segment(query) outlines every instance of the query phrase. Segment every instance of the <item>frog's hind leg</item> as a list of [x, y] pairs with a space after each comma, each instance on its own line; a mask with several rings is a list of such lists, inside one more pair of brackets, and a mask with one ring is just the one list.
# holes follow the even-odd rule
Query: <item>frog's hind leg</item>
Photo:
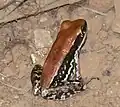
[[100, 80], [99, 79], [98, 77], [93, 77], [91, 78], [85, 82], [84, 83], [83, 79], [74, 81], [66, 82], [67, 83], [62, 86], [59, 86], [55, 88], [43, 89], [42, 88], [41, 95], [44, 99], [55, 100], [65, 100], [67, 98], [71, 97], [73, 95], [86, 89], [84, 86], [85, 86], [91, 81], [94, 79]]
[[37, 66], [36, 64], [32, 70], [31, 75], [31, 80], [33, 93], [36, 97], [37, 96], [41, 94], [41, 88], [40, 81], [42, 73], [43, 68], [42, 67], [42, 66], [37, 64]]
[[46, 99], [53, 100], [65, 100], [65, 99], [70, 97], [74, 94], [81, 91], [82, 85], [83, 87], [82, 81], [75, 81], [77, 82], [73, 81], [75, 82], [70, 82], [66, 84], [62, 85], [64, 86], [59, 86], [55, 88], [43, 89], [41, 92], [41, 96]]

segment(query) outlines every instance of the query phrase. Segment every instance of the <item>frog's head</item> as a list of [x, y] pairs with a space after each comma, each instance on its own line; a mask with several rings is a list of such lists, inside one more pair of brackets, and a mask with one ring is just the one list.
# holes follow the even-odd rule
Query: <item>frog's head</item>
[[[61, 35], [61, 39], [63, 35], [65, 37], [67, 38], [66, 42], [68, 42], [69, 43], [69, 40], [70, 42], [70, 43], [68, 47], [71, 45], [71, 46], [76, 45], [77, 45], [79, 49], [77, 50], [80, 50], [84, 44], [87, 38], [87, 22], [83, 19], [77, 19], [79, 20], [69, 21], [71, 20], [66, 20], [62, 22], [59, 34], [58, 33], [58, 37], [59, 39]], [[66, 40], [62, 40], [64, 41]], [[67, 47], [67, 45], [65, 46]]]
[[[75, 40], [72, 42], [74, 43], [72, 47], [76, 47], [76, 48], [75, 52], [76, 51], [82, 50], [81, 49], [85, 42], [87, 38], [87, 22], [85, 20], [81, 19], [81, 23], [80, 26], [75, 29], [76, 31], [76, 35], [77, 35]], [[80, 20], [79, 18], [78, 20], [75, 20], [77, 21], [72, 24], [75, 24], [77, 25], [80, 21]]]

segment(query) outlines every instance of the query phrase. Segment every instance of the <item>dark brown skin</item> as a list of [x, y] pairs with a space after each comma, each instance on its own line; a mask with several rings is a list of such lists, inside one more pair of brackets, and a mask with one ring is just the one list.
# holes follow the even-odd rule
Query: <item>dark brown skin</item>
[[72, 45], [76, 39], [77, 38], [77, 34], [80, 30], [83, 25], [84, 27], [85, 20], [83, 19], [80, 19], [72, 21], [67, 20], [63, 22], [62, 22], [60, 30], [58, 34], [57, 38], [53, 44], [51, 49], [45, 61], [43, 68], [42, 76], [41, 81], [41, 86], [43, 89], [48, 88], [49, 88], [50, 85], [53, 79], [57, 73], [59, 68], [60, 67], [62, 62], [72, 46]]

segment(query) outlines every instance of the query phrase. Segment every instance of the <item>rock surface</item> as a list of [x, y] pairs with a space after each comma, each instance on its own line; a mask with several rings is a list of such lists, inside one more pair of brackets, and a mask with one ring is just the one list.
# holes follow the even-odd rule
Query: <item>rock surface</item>
[[112, 30], [115, 32], [120, 33], [120, 4], [119, 6], [120, 2], [119, 0], [114, 0], [115, 12], [115, 18], [112, 26]]
[[112, 0], [89, 0], [89, 6], [94, 9], [102, 12], [106, 12], [114, 6], [114, 1]]

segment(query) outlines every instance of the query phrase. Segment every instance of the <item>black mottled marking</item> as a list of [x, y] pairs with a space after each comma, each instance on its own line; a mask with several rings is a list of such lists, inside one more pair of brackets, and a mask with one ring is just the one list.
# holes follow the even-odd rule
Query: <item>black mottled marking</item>
[[35, 86], [38, 87], [40, 86], [36, 86], [37, 83], [38, 85], [38, 81], [40, 85], [41, 74], [42, 76], [42, 70], [43, 70], [41, 65], [37, 65], [39, 64], [35, 65], [33, 69], [32, 68], [31, 77], [31, 82], [34, 89]]

